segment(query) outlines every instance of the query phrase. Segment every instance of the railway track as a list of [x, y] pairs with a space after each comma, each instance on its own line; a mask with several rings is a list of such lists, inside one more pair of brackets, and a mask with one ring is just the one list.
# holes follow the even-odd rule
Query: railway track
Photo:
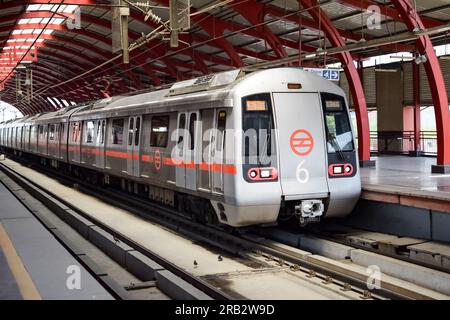
[[[229, 296], [205, 282], [201, 279], [193, 276], [165, 259], [144, 248], [140, 245], [132, 240], [110, 228], [100, 221], [90, 216], [79, 210], [74, 206], [55, 195], [48, 192], [42, 187], [4, 165], [0, 163], [0, 168], [7, 176], [35, 198], [54, 212], [58, 212], [60, 215], [66, 211], [68, 207], [76, 212], [78, 215], [92, 223], [90, 226], [100, 227], [102, 231], [102, 236], [111, 236], [117, 244], [125, 244], [149, 258], [154, 262], [160, 265], [166, 270], [178, 276], [200, 290], [205, 293], [204, 298], [210, 297], [215, 299], [230, 300]], [[155, 286], [155, 284], [148, 281], [137, 284], [133, 283], [124, 288], [120, 288], [118, 283], [106, 282], [94, 274], [99, 265], [92, 261], [87, 262], [85, 258], [80, 261], [88, 270], [94, 273], [93, 275], [98, 279], [100, 283], [118, 299], [127, 299], [133, 297], [124, 293], [127, 290], [134, 291]], [[59, 234], [53, 233], [56, 238], [61, 242], [74, 254], [74, 248]], [[81, 219], [75, 215], [68, 219], [66, 215], [66, 221], [72, 220], [71, 226], [74, 227], [78, 223], [83, 223]], [[78, 219], [75, 223], [73, 219]], [[37, 218], [42, 221], [39, 216]]]
[[[75, 186], [80, 191], [100, 199], [105, 202], [184, 235], [195, 241], [221, 250], [235, 257], [239, 257], [263, 264], [267, 267], [287, 270], [298, 277], [313, 279], [318, 282], [321, 286], [332, 287], [338, 292], [349, 293], [360, 299], [430, 299], [433, 295], [428, 292], [423, 293], [415, 291], [407, 286], [400, 286], [394, 282], [383, 281], [381, 288], [369, 290], [367, 286], [367, 280], [368, 276], [354, 270], [347, 270], [344, 265], [335, 263], [331, 261], [285, 245], [259, 237], [247, 232], [232, 234], [192, 221], [168, 208], [115, 190], [100, 189], [78, 179], [64, 176], [47, 168], [37, 167], [42, 171], [68, 186]], [[224, 289], [220, 284], [220, 277], [227, 278], [227, 274], [198, 277], [193, 277], [190, 273], [159, 256], [151, 252], [135, 241], [95, 219], [85, 212], [81, 211], [54, 193], [44, 190], [35, 182], [15, 172], [10, 168], [1, 163], [0, 168], [12, 178], [31, 188], [37, 189], [46, 193], [64, 205], [76, 210], [82, 216], [100, 226], [128, 245], [157, 262], [214, 299], [230, 299], [236, 296], [235, 292]]]

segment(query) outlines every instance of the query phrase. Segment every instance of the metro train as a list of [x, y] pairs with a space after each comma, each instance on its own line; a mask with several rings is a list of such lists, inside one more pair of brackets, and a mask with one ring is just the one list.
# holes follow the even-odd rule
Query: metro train
[[345, 94], [338, 86], [321, 77], [294, 67], [261, 70], [249, 73], [238, 69], [179, 82], [166, 89], [129, 96], [119, 96], [81, 105], [67, 107], [54, 112], [43, 113], [0, 124], [0, 146], [3, 153], [33, 160], [101, 186], [118, 188], [172, 207], [201, 222], [238, 227], [257, 225], [273, 225], [280, 221], [292, 221], [296, 216], [301, 225], [319, 221], [323, 218], [344, 217], [352, 211], [361, 194], [359, 164]]

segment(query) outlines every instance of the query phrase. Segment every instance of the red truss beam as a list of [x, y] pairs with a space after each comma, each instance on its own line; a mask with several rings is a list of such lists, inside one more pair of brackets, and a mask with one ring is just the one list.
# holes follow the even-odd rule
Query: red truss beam
[[[370, 165], [370, 132], [366, 100], [361, 80], [358, 72], [355, 66], [353, 56], [348, 52], [343, 52], [338, 55], [338, 57], [344, 68], [345, 73], [347, 77], [355, 106], [355, 110], [358, 130], [358, 151], [360, 160], [362, 165]], [[318, 24], [319, 20], [328, 39], [334, 47], [341, 47], [345, 46], [345, 42], [325, 12], [318, 7], [317, 0], [299, 0], [299, 3], [306, 8], [312, 8], [308, 12]]]
[[279, 39], [275, 36], [271, 29], [267, 25], [261, 24], [264, 22], [265, 12], [266, 6], [254, 0], [249, 0], [251, 1], [242, 2], [235, 4], [231, 3], [232, 8], [237, 12], [247, 19], [248, 21], [254, 25], [258, 25], [255, 30], [261, 35], [258, 37], [265, 39], [275, 53], [278, 58], [282, 58], [288, 55]]
[[[438, 150], [437, 167], [432, 169], [438, 172], [450, 172], [450, 118], [448, 97], [444, 80], [441, 68], [430, 38], [427, 34], [419, 38], [416, 42], [416, 46], [420, 54], [427, 56], [427, 62], [425, 62], [425, 69], [428, 79], [435, 109], [436, 122], [438, 138]], [[425, 24], [416, 13], [414, 8], [410, 2], [406, 0], [391, 0], [396, 7], [408, 29], [412, 31], [417, 28], [421, 29], [425, 29]]]
[[[289, 11], [285, 11], [278, 7], [272, 5], [268, 5], [266, 9], [266, 14], [286, 20], [301, 25], [310, 29], [317, 30], [321, 29], [318, 22], [307, 18], [303, 16], [299, 17], [299, 15], [291, 15]], [[411, 52], [415, 50], [414, 46], [402, 44], [388, 44], [379, 47], [389, 51], [398, 51]], [[335, 27], [336, 29], [343, 38], [349, 39], [355, 41], [361, 41], [361, 35], [346, 30], [340, 29]], [[366, 40], [375, 39], [371, 35], [365, 34], [364, 36]], [[283, 18], [285, 15], [289, 15], [287, 17]]]

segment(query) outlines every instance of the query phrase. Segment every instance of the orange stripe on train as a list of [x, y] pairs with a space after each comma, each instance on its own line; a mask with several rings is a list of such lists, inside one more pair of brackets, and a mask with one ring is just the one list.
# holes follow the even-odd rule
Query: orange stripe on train
[[[200, 162], [202, 163], [186, 162], [180, 161], [176, 159], [169, 157], [164, 157], [162, 163], [166, 166], [177, 166], [181, 168], [195, 169], [197, 168], [200, 170], [205, 171], [222, 172], [226, 174], [230, 174], [235, 175], [237, 172], [236, 166], [232, 164], [223, 164]], [[132, 154], [125, 152], [109, 150], [106, 150], [105, 155], [109, 157], [124, 159], [128, 159], [139, 160], [139, 154]], [[94, 147], [87, 147], [83, 146], [82, 153], [89, 153], [99, 155], [102, 153], [101, 149]], [[154, 155], [141, 155], [141, 161], [149, 163], [154, 163]], [[67, 151], [79, 151], [79, 146], [69, 146]]]

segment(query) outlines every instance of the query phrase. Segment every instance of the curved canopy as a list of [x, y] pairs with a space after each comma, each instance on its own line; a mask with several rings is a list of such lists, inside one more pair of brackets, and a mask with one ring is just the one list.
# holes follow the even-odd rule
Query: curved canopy
[[[179, 35], [180, 42], [178, 48], [171, 48], [167, 33], [149, 41], [130, 53], [130, 64], [123, 64], [121, 59], [112, 60], [111, 1], [75, 0], [3, 0], [0, 5], [0, 99], [14, 105], [25, 115], [54, 110], [73, 104], [158, 86], [201, 75], [283, 58], [332, 47], [332, 42], [327, 39], [326, 21], [321, 20], [322, 15], [311, 15], [308, 6], [301, 7], [302, 1], [290, 0], [270, 0], [266, 1], [246, 0], [191, 0], [191, 28]], [[382, 1], [364, 0], [314, 1], [320, 12], [329, 18], [345, 44], [352, 44], [405, 32], [407, 28], [395, 7]], [[417, 9], [426, 28], [446, 25], [450, 19], [450, 6], [447, 0], [417, 0]], [[131, 6], [129, 20], [129, 38], [130, 44], [159, 26], [155, 19], [146, 20], [142, 9]], [[353, 53], [357, 60], [384, 53], [416, 50], [413, 43], [387, 44], [374, 48], [359, 50]], [[144, 1], [130, 1], [124, 3], [148, 3], [154, 7], [152, 12], [166, 22], [169, 18], [168, 0]], [[330, 55], [312, 63], [322, 65], [339, 61]], [[438, 44], [446, 39], [437, 36], [434, 40]]]

